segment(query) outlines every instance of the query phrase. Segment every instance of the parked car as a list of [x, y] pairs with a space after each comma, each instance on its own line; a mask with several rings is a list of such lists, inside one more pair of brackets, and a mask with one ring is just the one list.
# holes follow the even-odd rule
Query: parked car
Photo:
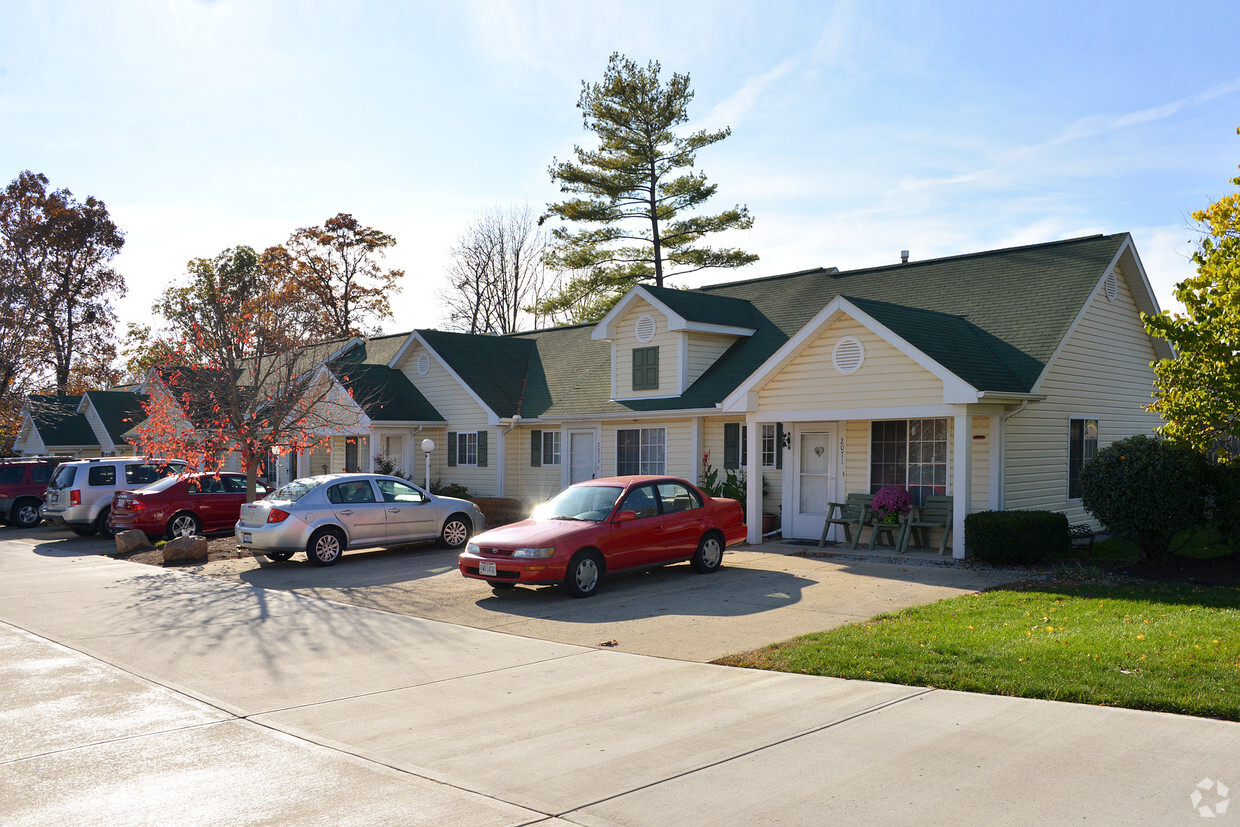
[[99, 533], [106, 537], [113, 536], [108, 522], [113, 496], [117, 491], [141, 488], [166, 477], [186, 472], [188, 465], [182, 460], [130, 457], [113, 457], [62, 463], [48, 485], [41, 510], [42, 517], [55, 525], [65, 525], [82, 537]]
[[344, 473], [296, 479], [268, 495], [263, 501], [243, 505], [235, 529], [237, 547], [262, 554], [276, 560], [285, 560], [303, 550], [311, 562], [321, 566], [333, 565], [347, 549], [388, 545], [438, 538], [451, 548], [463, 547], [473, 533], [483, 529], [486, 522], [480, 510], [471, 501], [431, 494], [402, 478], [366, 473]]
[[583, 598], [595, 594], [605, 574], [630, 569], [640, 569], [688, 560], [695, 571], [708, 574], [720, 568], [725, 548], [742, 542], [747, 534], [740, 505], [736, 500], [711, 498], [683, 479], [648, 476], [630, 476], [598, 479], [575, 484], [535, 510], [531, 518], [476, 535], [459, 558], [459, 568], [464, 577], [482, 579], [497, 588], [510, 588], [518, 584], [562, 584], [570, 595]]
[[36, 526], [41, 520], [39, 510], [43, 503], [44, 494], [55, 469], [62, 462], [73, 457], [24, 457], [20, 458], [0, 460], [0, 519], [11, 525], [24, 528]]
[[[232, 531], [238, 519], [241, 506], [245, 504], [247, 492], [245, 475], [236, 473], [199, 473], [167, 477], [135, 491], [122, 491], [113, 495], [109, 524], [114, 531], [138, 529], [153, 537], [162, 535], [168, 538]], [[256, 496], [261, 499], [269, 492], [262, 480], [257, 480]]]

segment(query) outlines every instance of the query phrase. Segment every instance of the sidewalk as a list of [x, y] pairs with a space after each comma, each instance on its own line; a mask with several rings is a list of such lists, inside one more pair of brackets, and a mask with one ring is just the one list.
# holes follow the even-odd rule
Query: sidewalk
[[1240, 725], [1176, 716], [718, 667], [530, 639], [76, 553], [56, 543], [0, 542], [0, 821], [6, 824], [537, 823], [553, 817], [575, 824], [934, 823], [1199, 823], [1189, 797], [1204, 778], [1240, 785]]

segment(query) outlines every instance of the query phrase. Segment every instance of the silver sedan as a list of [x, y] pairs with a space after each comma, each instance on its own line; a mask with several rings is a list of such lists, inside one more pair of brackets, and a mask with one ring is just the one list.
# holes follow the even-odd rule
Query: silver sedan
[[484, 529], [485, 519], [475, 504], [467, 500], [434, 495], [401, 478], [374, 474], [346, 473], [296, 479], [267, 496], [264, 500], [243, 505], [235, 529], [237, 548], [260, 553], [276, 560], [286, 560], [299, 551], [305, 551], [310, 562], [322, 566], [332, 565], [346, 549], [388, 545], [438, 538], [451, 548], [463, 547], [471, 535]]

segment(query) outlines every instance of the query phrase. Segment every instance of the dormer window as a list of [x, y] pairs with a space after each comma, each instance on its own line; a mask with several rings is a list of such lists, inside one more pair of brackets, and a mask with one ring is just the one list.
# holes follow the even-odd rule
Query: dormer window
[[659, 386], [659, 347], [647, 347], [645, 348], [635, 348], [632, 352], [632, 390], [657, 390]]

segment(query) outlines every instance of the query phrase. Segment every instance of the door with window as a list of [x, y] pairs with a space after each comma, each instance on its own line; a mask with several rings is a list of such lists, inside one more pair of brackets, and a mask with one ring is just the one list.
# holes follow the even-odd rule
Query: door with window
[[387, 530], [386, 503], [377, 500], [370, 479], [354, 479], [338, 483], [328, 488], [326, 494], [336, 516], [347, 529], [350, 544], [384, 542]]
[[832, 430], [827, 428], [798, 433], [798, 465], [794, 478], [795, 482], [793, 526], [792, 536], [807, 539], [820, 537], [827, 517], [827, 504], [835, 500], [835, 459], [832, 447]]
[[596, 478], [596, 451], [595, 433], [591, 431], [575, 431], [570, 433], [570, 471], [569, 484], [575, 483]]
[[381, 478], [375, 482], [383, 497], [386, 510], [387, 531], [386, 536], [389, 541], [397, 541], [435, 537], [438, 533], [436, 508], [420, 490], [409, 484], [391, 478]]

